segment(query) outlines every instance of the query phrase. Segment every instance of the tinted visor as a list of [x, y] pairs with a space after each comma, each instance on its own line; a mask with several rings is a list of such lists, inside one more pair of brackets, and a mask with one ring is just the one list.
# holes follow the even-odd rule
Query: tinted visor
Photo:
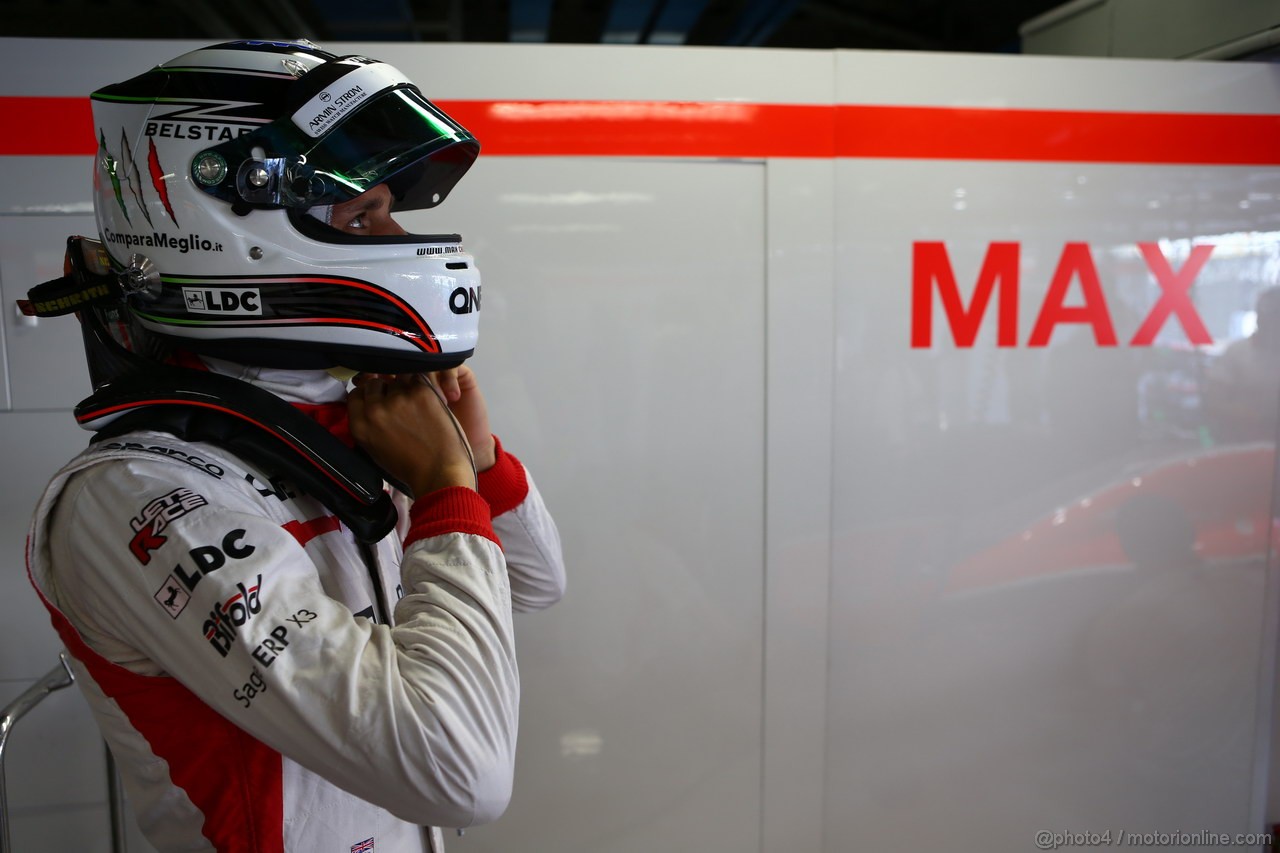
[[283, 117], [241, 136], [197, 153], [191, 164], [192, 181], [206, 192], [225, 201], [259, 207], [283, 207], [303, 209], [319, 204], [336, 204], [355, 197], [378, 184], [387, 183], [396, 198], [396, 210], [427, 208], [439, 204], [470, 166], [480, 151], [475, 137], [422, 96], [414, 86], [406, 85], [373, 95], [314, 137], [299, 127], [296, 116]]

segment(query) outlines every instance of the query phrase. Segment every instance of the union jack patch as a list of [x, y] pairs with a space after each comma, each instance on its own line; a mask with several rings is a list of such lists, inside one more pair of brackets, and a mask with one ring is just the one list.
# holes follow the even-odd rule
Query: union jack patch
[[374, 838], [371, 837], [354, 845], [350, 848], [351, 853], [373, 853], [374, 849]]

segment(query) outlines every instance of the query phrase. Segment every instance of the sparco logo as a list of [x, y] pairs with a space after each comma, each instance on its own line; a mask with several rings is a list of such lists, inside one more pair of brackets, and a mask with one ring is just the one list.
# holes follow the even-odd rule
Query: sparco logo
[[263, 314], [260, 293], [257, 289], [237, 290], [221, 289], [215, 290], [190, 288], [181, 288], [187, 313], [218, 314], [248, 316], [259, 316]]
[[182, 461], [220, 480], [225, 473], [224, 469], [215, 464], [176, 448], [160, 446], [147, 446], [134, 442], [121, 443], [117, 441], [101, 445], [102, 450], [117, 450], [138, 451], [166, 456]]
[[222, 657], [226, 657], [238, 636], [239, 629], [261, 611], [260, 592], [262, 577], [260, 573], [253, 585], [247, 587], [243, 582], [236, 585], [237, 591], [220, 604], [214, 606], [210, 611], [202, 627], [205, 637]]
[[[312, 131], [318, 133], [339, 117], [348, 109], [367, 95], [361, 86], [356, 85], [339, 94], [321, 111], [310, 120], [309, 126]], [[320, 100], [325, 101], [329, 92], [320, 94]]]
[[150, 502], [129, 522], [134, 533], [130, 543], [130, 550], [142, 565], [148, 565], [151, 560], [151, 553], [163, 545], [167, 540], [161, 533], [171, 521], [183, 516], [200, 507], [207, 505], [207, 499], [188, 488], [179, 488]]

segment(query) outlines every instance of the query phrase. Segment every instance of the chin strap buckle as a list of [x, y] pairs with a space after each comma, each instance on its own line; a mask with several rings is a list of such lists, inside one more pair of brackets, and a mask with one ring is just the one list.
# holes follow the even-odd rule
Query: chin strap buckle
[[[99, 241], [79, 236], [68, 237], [63, 276], [35, 286], [28, 291], [28, 298], [17, 300], [19, 310], [24, 316], [43, 317], [56, 317], [77, 312], [93, 305], [117, 304], [123, 300], [126, 292], [118, 276], [110, 270], [110, 259], [103, 244]], [[154, 281], [160, 281], [157, 274]]]

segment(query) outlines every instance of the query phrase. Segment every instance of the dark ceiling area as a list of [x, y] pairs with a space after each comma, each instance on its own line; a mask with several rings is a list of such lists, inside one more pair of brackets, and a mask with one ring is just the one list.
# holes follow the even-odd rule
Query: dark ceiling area
[[1017, 53], [1019, 24], [1060, 4], [1064, 0], [36, 0], [0, 0], [3, 35], [26, 37], [204, 39], [308, 37], [314, 41], [431, 41], [643, 44], [801, 48], [846, 48]]

